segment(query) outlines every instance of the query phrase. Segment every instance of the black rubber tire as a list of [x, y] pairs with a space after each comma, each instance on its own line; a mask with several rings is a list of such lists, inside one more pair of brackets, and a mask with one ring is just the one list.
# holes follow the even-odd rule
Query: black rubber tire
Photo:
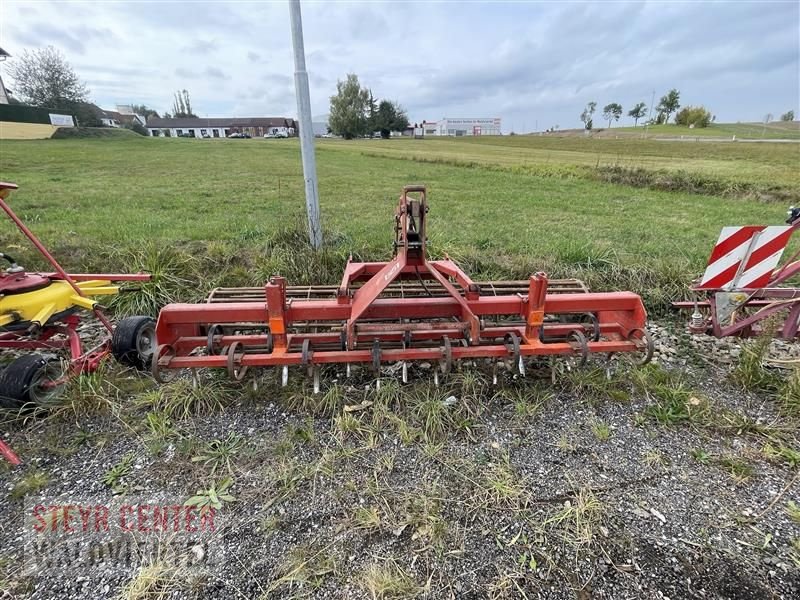
[[[147, 316], [133, 316], [122, 319], [114, 329], [111, 342], [112, 352], [117, 361], [122, 364], [144, 370], [148, 369], [155, 349], [155, 320]], [[144, 335], [150, 339], [146, 347], [141, 346]]]
[[[39, 354], [28, 354], [20, 357], [11, 362], [0, 374], [0, 407], [8, 409], [18, 409], [30, 403], [40, 405], [35, 392], [31, 393], [37, 382], [41, 378], [48, 366], [49, 362], [46, 358]], [[47, 406], [44, 402], [41, 406]]]

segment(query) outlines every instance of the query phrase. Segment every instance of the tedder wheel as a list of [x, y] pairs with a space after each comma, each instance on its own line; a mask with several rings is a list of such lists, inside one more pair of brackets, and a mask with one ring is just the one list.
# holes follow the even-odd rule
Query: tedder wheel
[[8, 409], [18, 409], [29, 403], [39, 407], [46, 407], [54, 405], [60, 397], [63, 390], [62, 372], [59, 361], [55, 359], [49, 359], [39, 354], [30, 354], [19, 357], [9, 364], [0, 374], [0, 407]]
[[156, 345], [155, 322], [151, 317], [143, 316], [133, 316], [122, 319], [114, 330], [111, 343], [113, 355], [120, 363], [140, 369], [145, 369], [150, 365]]

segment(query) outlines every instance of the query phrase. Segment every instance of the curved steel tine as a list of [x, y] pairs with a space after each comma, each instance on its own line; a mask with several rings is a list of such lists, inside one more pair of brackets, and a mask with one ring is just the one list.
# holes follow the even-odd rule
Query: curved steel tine
[[313, 382], [314, 394], [320, 394], [320, 371], [319, 366], [315, 365], [313, 368]]
[[439, 375], [438, 370], [434, 368], [434, 384], [437, 388], [439, 385]]
[[348, 379], [351, 375], [351, 365], [348, 361], [348, 363], [346, 363], [346, 376]]
[[282, 387], [286, 387], [288, 384], [288, 377], [289, 373], [288, 369], [288, 365], [284, 365], [282, 368], [281, 385]]
[[252, 379], [252, 388], [254, 392], [257, 392], [258, 390], [258, 384], [256, 376], [254, 375]]
[[197, 369], [192, 368], [191, 370], [192, 386], [193, 389], [198, 389], [200, 385], [200, 383], [199, 376], [197, 372]]
[[406, 384], [408, 381], [407, 363], [406, 361], [402, 361], [402, 383]]
[[495, 386], [498, 384], [498, 374], [497, 376], [498, 365], [497, 361], [493, 361], [492, 378], [492, 385]]
[[381, 380], [380, 378], [376, 378], [376, 391], [379, 391], [381, 387]]
[[522, 377], [526, 377], [526, 372], [524, 362], [522, 355], [520, 355], [518, 361], [518, 367], [519, 373]]

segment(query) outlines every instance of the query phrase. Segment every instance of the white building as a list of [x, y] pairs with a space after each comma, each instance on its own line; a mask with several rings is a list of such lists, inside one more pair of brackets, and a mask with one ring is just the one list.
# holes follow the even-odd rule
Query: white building
[[[425, 135], [456, 136], [502, 135], [501, 128], [501, 118], [444, 118], [436, 123], [424, 123]], [[431, 130], [435, 130], [435, 133], [430, 133]]]
[[151, 137], [188, 137], [199, 138], [203, 137], [218, 138], [225, 138], [235, 133], [245, 133], [253, 137], [260, 137], [264, 135], [295, 136], [297, 132], [297, 124], [294, 119], [282, 117], [208, 118], [161, 118], [151, 117], [147, 122], [146, 126]]
[[[2, 77], [0, 77], [0, 104], [9, 104], [7, 92], [2, 80]], [[5, 61], [11, 55], [1, 48], [0, 49], [0, 62]]]

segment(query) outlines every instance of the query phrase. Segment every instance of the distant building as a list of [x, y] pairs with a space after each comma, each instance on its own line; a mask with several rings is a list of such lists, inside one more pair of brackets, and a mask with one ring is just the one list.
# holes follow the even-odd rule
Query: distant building
[[146, 124], [150, 137], [198, 137], [225, 138], [234, 133], [245, 133], [255, 137], [260, 137], [267, 134], [273, 135], [278, 134], [292, 136], [297, 134], [297, 125], [294, 119], [282, 117], [241, 117], [219, 118], [163, 118], [151, 117]]
[[491, 135], [502, 135], [500, 118], [444, 118], [438, 121], [430, 121], [424, 120], [420, 123], [415, 123], [407, 128], [402, 134], [416, 137], [443, 136], [468, 136]]
[[120, 114], [122, 118], [120, 122], [123, 123], [131, 123], [135, 120], [144, 126], [147, 120], [145, 116], [137, 114], [133, 109], [131, 105], [116, 105], [116, 112]]
[[[7, 91], [3, 84], [2, 77], [0, 77], [0, 104], [9, 104], [8, 96]], [[0, 62], [5, 61], [11, 55], [1, 48], [0, 49]]]
[[135, 114], [131, 111], [127, 112], [120, 111], [119, 108], [126, 108], [117, 106], [117, 110], [109, 110], [103, 109], [92, 103], [86, 103], [87, 110], [94, 113], [100, 122], [101, 126], [118, 128], [132, 125], [137, 122], [144, 127], [146, 120], [143, 116]]
[[427, 135], [431, 136], [438, 135], [437, 123], [434, 121], [428, 121], [424, 120], [420, 123], [414, 123], [409, 125], [401, 134], [405, 136], [412, 136], [418, 139]]
[[458, 136], [501, 135], [501, 118], [443, 118], [435, 124], [436, 133], [429, 133], [427, 123], [425, 129], [425, 135]]

